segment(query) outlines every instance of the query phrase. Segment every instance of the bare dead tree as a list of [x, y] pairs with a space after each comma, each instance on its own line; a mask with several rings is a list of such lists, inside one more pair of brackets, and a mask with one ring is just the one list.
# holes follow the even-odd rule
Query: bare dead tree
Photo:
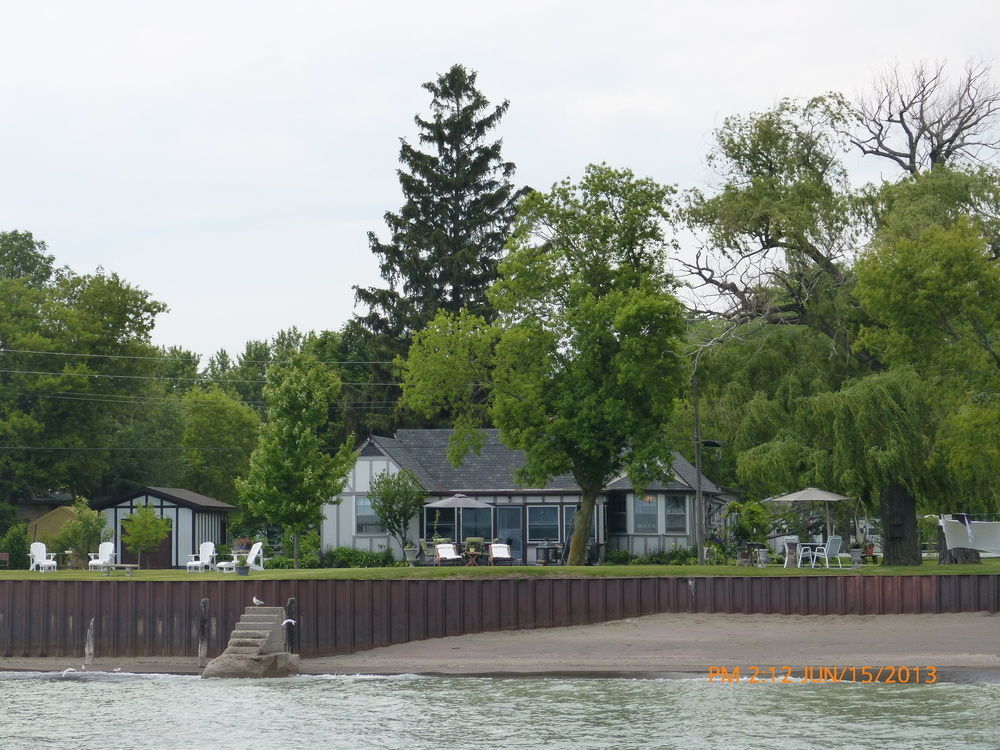
[[888, 159], [911, 175], [936, 166], [981, 162], [987, 153], [1000, 149], [1000, 88], [991, 80], [992, 64], [985, 62], [970, 62], [965, 65], [963, 75], [957, 83], [950, 84], [945, 74], [946, 63], [929, 64], [921, 61], [907, 75], [896, 66], [885, 72], [875, 83], [872, 92], [858, 102], [853, 111], [856, 128], [846, 134], [862, 153]]

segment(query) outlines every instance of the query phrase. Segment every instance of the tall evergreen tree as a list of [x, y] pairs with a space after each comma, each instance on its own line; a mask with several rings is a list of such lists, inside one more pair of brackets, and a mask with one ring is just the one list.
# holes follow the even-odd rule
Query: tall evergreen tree
[[499, 123], [509, 105], [507, 101], [493, 107], [476, 87], [476, 73], [456, 64], [434, 81], [422, 85], [432, 96], [430, 118], [416, 117], [422, 151], [401, 140], [399, 179], [406, 202], [398, 213], [387, 212], [384, 217], [392, 238], [384, 244], [374, 232], [368, 233], [371, 250], [379, 258], [381, 274], [389, 288], [355, 288], [357, 301], [366, 305], [370, 311], [357, 320], [373, 339], [375, 359], [386, 360], [407, 351], [411, 334], [424, 328], [440, 308], [457, 314], [462, 308], [487, 319], [495, 317], [485, 292], [497, 277], [497, 265], [514, 217], [516, 203], [525, 191], [514, 190], [511, 180], [515, 167], [501, 158], [501, 140], [489, 142], [488, 135]]

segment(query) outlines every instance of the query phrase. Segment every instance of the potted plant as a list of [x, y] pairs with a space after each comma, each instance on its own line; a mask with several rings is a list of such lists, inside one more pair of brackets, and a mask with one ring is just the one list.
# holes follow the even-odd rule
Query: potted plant
[[234, 552], [244, 551], [248, 551], [253, 542], [252, 538], [246, 537], [235, 538], [232, 546]]
[[416, 561], [418, 550], [414, 543], [409, 540], [407, 540], [403, 548], [404, 553], [406, 560], [410, 567], [414, 567], [416, 565]]
[[235, 557], [235, 572], [237, 576], [249, 576], [250, 567], [248, 566], [247, 554], [237, 554]]

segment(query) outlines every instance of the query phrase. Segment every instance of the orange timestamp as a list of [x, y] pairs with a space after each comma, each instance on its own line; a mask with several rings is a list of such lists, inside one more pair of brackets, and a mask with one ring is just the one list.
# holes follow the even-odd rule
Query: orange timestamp
[[932, 666], [806, 666], [794, 670], [791, 666], [752, 666], [713, 666], [708, 668], [707, 682], [765, 684], [779, 683], [796, 684], [874, 683], [891, 684], [933, 684], [938, 681], [937, 668]]

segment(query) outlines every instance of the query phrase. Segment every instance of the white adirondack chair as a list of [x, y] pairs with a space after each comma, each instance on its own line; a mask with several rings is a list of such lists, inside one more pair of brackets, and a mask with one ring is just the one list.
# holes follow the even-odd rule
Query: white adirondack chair
[[89, 557], [88, 566], [89, 570], [103, 570], [106, 566], [115, 564], [116, 553], [115, 547], [113, 542], [108, 541], [100, 543], [98, 553], [89, 553]]
[[[255, 542], [247, 553], [247, 564], [251, 569], [258, 570], [263, 570], [262, 542]], [[221, 572], [235, 572], [236, 562], [234, 554], [234, 559], [220, 562], [216, 566], [217, 570]]]
[[57, 563], [55, 559], [55, 553], [48, 553], [44, 542], [32, 542], [29, 548], [29, 570], [34, 570], [43, 571], [50, 570], [55, 571], [57, 568]]
[[190, 559], [186, 564], [187, 571], [190, 572], [195, 570], [202, 571], [211, 569], [215, 555], [215, 542], [207, 541], [200, 543], [198, 554], [190, 553]]

